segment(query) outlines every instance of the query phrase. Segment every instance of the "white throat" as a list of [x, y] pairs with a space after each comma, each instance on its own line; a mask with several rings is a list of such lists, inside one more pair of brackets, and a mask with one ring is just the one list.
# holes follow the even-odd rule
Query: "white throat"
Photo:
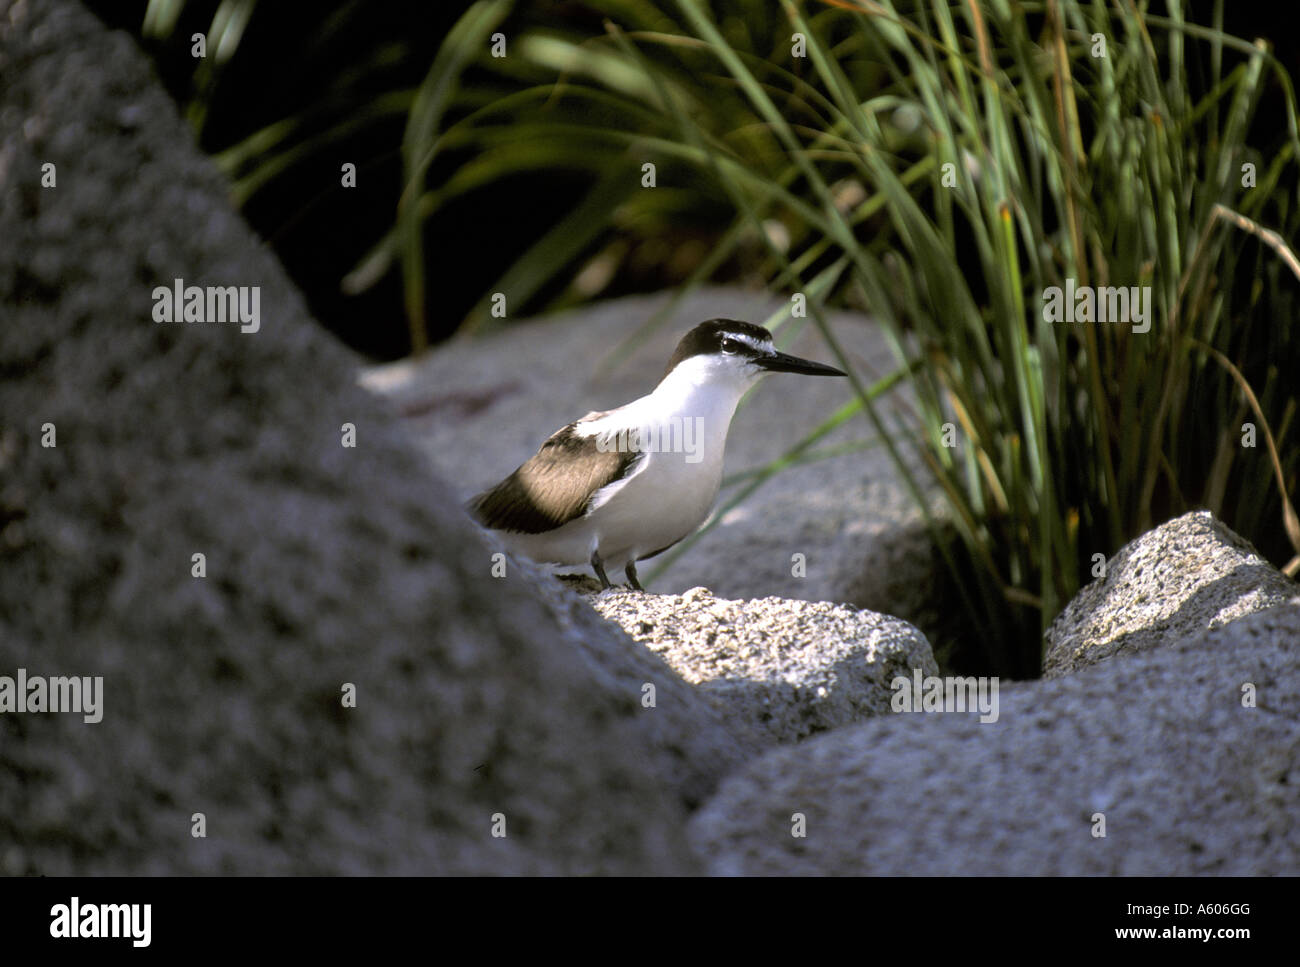
[[709, 356], [694, 356], [683, 361], [664, 377], [653, 392], [632, 405], [644, 404], [646, 410], [670, 416], [702, 418], [711, 438], [720, 433], [720, 442], [724, 441], [734, 413], [744, 394], [757, 383], [764, 373], [736, 358]]
[[713, 488], [721, 475], [726, 441], [733, 416], [742, 397], [765, 373], [737, 358], [701, 355], [684, 360], [665, 376], [653, 392], [582, 426], [580, 432], [584, 435], [616, 434], [627, 431], [639, 431], [652, 441], [651, 450], [662, 449], [684, 454], [685, 464], [706, 472], [697, 474], [701, 488]]

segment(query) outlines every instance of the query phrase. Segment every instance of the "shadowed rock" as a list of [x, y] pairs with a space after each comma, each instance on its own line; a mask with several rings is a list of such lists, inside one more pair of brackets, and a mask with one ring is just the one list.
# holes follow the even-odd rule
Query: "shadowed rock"
[[[103, 676], [103, 721], [92, 725], [70, 714], [0, 713], [0, 869], [9, 874], [138, 873], [670, 873], [694, 868], [682, 834], [685, 813], [743, 753], [713, 711], [650, 655], [631, 668], [626, 637], [598, 621], [576, 622], [537, 588], [534, 572], [490, 578], [492, 549], [418, 455], [385, 405], [354, 386], [358, 362], [316, 327], [283, 271], [227, 204], [227, 186], [200, 153], [133, 43], [69, 2], [0, 3], [0, 616], [0, 674]], [[260, 286], [260, 327], [152, 321], [152, 290], [179, 279], [195, 285]], [[635, 684], [658, 675], [660, 707], [643, 710]], [[44, 163], [56, 165], [57, 187], [40, 187]], [[341, 446], [343, 424], [356, 426], [356, 447]], [[57, 446], [42, 447], [43, 425], [53, 424]], [[206, 838], [190, 835], [197, 813], [206, 819]], [[206, 577], [193, 577], [194, 555], [204, 554]], [[341, 703], [346, 684], [355, 686], [356, 708]], [[490, 835], [498, 812], [507, 836]]]

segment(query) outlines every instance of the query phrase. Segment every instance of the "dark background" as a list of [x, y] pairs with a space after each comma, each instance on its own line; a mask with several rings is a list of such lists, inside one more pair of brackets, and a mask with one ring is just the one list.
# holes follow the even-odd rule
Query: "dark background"
[[[421, 0], [338, 1], [317, 3], [259, 3], [236, 51], [214, 87], [200, 145], [213, 154], [281, 119], [309, 111], [347, 75], [347, 93], [357, 112], [364, 112], [368, 95], [420, 85], [447, 31], [470, 4]], [[312, 156], [252, 196], [243, 213], [258, 234], [268, 240], [307, 299], [314, 316], [350, 346], [374, 359], [391, 360], [410, 352], [399, 270], [391, 268], [375, 286], [355, 296], [342, 293], [339, 281], [393, 223], [402, 186], [400, 148], [405, 118], [397, 116], [376, 120], [326, 155]], [[431, 343], [450, 337], [502, 270], [585, 196], [592, 186], [588, 174], [556, 169], [540, 175], [519, 176], [450, 202], [428, 221], [425, 243], [429, 264], [427, 314]], [[171, 95], [183, 104], [197, 93], [189, 36], [209, 29], [218, 0], [197, 0], [186, 4], [169, 43], [142, 39]], [[1267, 37], [1294, 77], [1300, 76], [1300, 49], [1286, 37], [1279, 5], [1236, 1], [1225, 6], [1225, 29], [1245, 38]], [[575, 0], [522, 0], [500, 29], [508, 36], [525, 23], [561, 24], [597, 35], [603, 33], [602, 14]], [[689, 266], [658, 263], [623, 270], [600, 295], [604, 298], [679, 285]], [[140, 37], [147, 0], [88, 0], [88, 5], [105, 22]], [[708, 244], [726, 228], [733, 214], [721, 197], [716, 210], [700, 210], [680, 233]], [[516, 319], [541, 310], [557, 292], [554, 283], [509, 312]], [[426, 183], [438, 185], [465, 157], [446, 152], [432, 167]], [[339, 166], [346, 160], [358, 165], [357, 189], [339, 192]], [[1202, 0], [1188, 4], [1188, 20], [1210, 24], [1214, 3]], [[1281, 97], [1273, 89], [1260, 106], [1257, 118], [1279, 118]], [[746, 268], [733, 260], [724, 264], [714, 281], [737, 281]], [[1204, 85], [1192, 76], [1193, 94], [1204, 94]], [[1198, 51], [1208, 65], [1208, 43]], [[1278, 132], [1258, 132], [1268, 142]], [[334, 113], [321, 111], [321, 126]]]

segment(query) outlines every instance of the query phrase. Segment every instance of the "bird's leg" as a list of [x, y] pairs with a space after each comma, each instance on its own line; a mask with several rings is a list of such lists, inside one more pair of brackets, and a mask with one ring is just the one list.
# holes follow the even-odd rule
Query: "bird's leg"
[[630, 587], [638, 591], [644, 592], [644, 588], [639, 583], [636, 571], [635, 561], [630, 561], [625, 568], [625, 573], [628, 579]]
[[590, 559], [590, 563], [594, 571], [601, 582], [602, 586], [602, 590], [608, 589], [612, 586], [606, 575], [603, 567], [603, 563], [598, 552], [594, 550]]

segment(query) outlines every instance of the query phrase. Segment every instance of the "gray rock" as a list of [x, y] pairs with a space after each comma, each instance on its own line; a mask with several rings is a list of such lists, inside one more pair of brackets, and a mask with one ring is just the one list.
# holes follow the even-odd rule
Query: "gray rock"
[[[726, 705], [710, 701], [710, 695], [689, 683], [670, 659], [633, 641], [617, 622], [606, 621], [573, 590], [600, 590], [595, 578], [587, 579], [575, 589], [568, 589], [542, 570], [524, 562], [518, 565], [531, 575], [537, 592], [586, 658], [599, 683], [614, 694], [635, 696], [640, 710], [638, 726], [649, 747], [650, 772], [674, 792], [683, 806], [692, 811], [712, 795], [722, 778], [754, 759], [768, 743], [765, 736]], [[653, 685], [655, 702], [650, 707], [645, 699], [647, 685]]]
[[[388, 397], [407, 418], [430, 461], [468, 497], [498, 481], [534, 453], [549, 433], [587, 412], [620, 405], [651, 391], [660, 378], [678, 339], [697, 322], [718, 316], [762, 323], [781, 305], [765, 294], [708, 286], [686, 296], [651, 333], [638, 335], [655, 313], [670, 306], [671, 293], [617, 299], [508, 328], [481, 338], [455, 340], [425, 358], [372, 368], [364, 384]], [[935, 560], [920, 515], [883, 446], [870, 445], [876, 434], [861, 412], [828, 434], [812, 448], [820, 454], [846, 447], [823, 459], [789, 467], [765, 483], [679, 559], [671, 552], [642, 566], [641, 579], [651, 591], [675, 593], [705, 585], [725, 599], [772, 597], [840, 601], [905, 617], [929, 630], [943, 607], [935, 595]], [[779, 458], [853, 398], [849, 381], [773, 374], [745, 399], [734, 420], [727, 445], [726, 473], [733, 477]], [[879, 326], [861, 314], [831, 313], [831, 330], [853, 364], [870, 382], [894, 370], [893, 358]], [[782, 341], [797, 322], [804, 328], [787, 349], [802, 356], [835, 362], [809, 320], [792, 320], [777, 336]], [[899, 389], [879, 402], [887, 418], [905, 394]], [[744, 482], [723, 489], [714, 512], [719, 511]], [[794, 554], [804, 554], [805, 576], [792, 575]], [[664, 558], [671, 560], [663, 574], [655, 576]]]
[[[1300, 869], [1300, 664], [1300, 607], [1287, 606], [1254, 613], [1180, 644], [1088, 668], [1060, 679], [1006, 685], [1000, 692], [1000, 717], [983, 725], [974, 714], [911, 714], [886, 716], [770, 753], [724, 783], [718, 795], [691, 819], [691, 839], [716, 874], [849, 875], [1297, 875]], [[807, 837], [791, 836], [794, 813], [805, 814]], [[1104, 814], [1105, 838], [1093, 837], [1097, 813]], [[1242, 702], [1247, 684], [1257, 689], [1253, 709]]]
[[1078, 593], [1047, 630], [1044, 677], [1056, 677], [1121, 654], [1134, 654], [1182, 641], [1256, 611], [1300, 600], [1300, 588], [1257, 554], [1252, 545], [1205, 511], [1196, 511], [1170, 521], [1127, 544], [1107, 562], [1105, 574]]
[[[226, 188], [126, 35], [105, 30], [75, 3], [34, 0], [0, 5], [0, 461], [0, 674], [103, 676], [103, 720], [95, 725], [69, 714], [0, 713], [0, 867], [6, 874], [678, 873], [696, 868], [683, 836], [684, 808], [739, 757], [715, 713], [657, 661], [642, 662], [661, 682], [659, 709], [642, 710], [621, 635], [594, 619], [576, 625], [524, 569], [490, 579], [490, 548], [381, 402], [355, 386], [358, 361], [319, 331], [278, 265], [229, 207]], [[192, 284], [261, 286], [261, 329], [246, 335], [230, 324], [151, 322], [152, 290], [179, 277]], [[57, 188], [40, 188], [42, 163], [57, 164]], [[356, 424], [357, 447], [341, 447], [342, 424]], [[205, 814], [207, 838], [190, 836], [194, 813]], [[44, 423], [56, 425], [57, 447], [40, 446]], [[206, 554], [206, 577], [191, 576], [193, 554]], [[342, 707], [344, 683], [356, 685], [357, 707]], [[505, 817], [507, 837], [491, 836], [495, 813]]]
[[644, 594], [616, 588], [588, 597], [594, 609], [665, 660], [683, 678], [713, 700], [730, 720], [748, 723], [772, 740], [787, 743], [890, 711], [891, 683], [896, 676], [911, 677], [914, 667], [931, 676], [938, 673], [929, 644], [921, 633], [900, 619], [839, 605], [773, 598], [744, 601], [720, 600], [700, 586], [680, 596]]

